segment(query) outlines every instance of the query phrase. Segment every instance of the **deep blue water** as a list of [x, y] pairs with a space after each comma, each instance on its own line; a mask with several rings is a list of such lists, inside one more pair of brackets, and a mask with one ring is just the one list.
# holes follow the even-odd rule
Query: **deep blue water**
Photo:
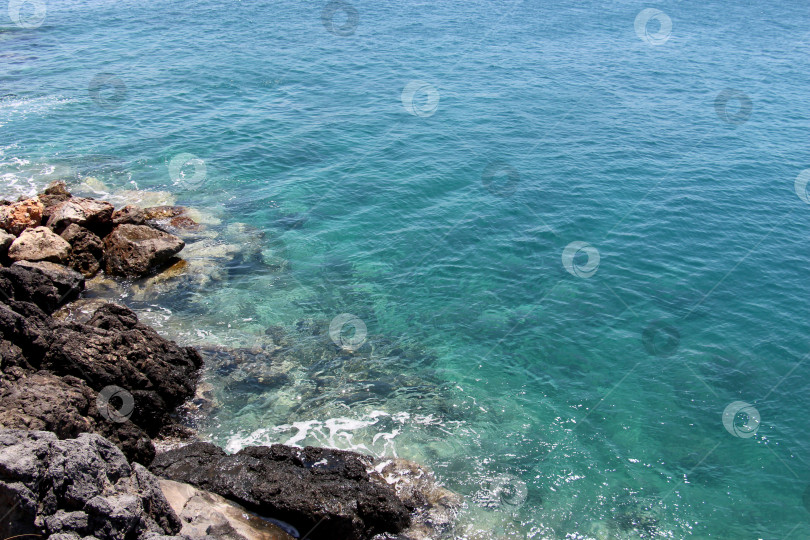
[[[383, 335], [422, 352], [404, 363], [380, 358], [380, 381], [395, 389], [373, 400], [333, 401], [332, 396], [357, 389], [342, 370], [331, 385], [312, 387], [310, 372], [290, 365], [290, 383], [276, 389], [232, 390], [226, 374], [206, 373], [219, 402], [205, 434], [231, 450], [254, 443], [324, 444], [419, 460], [468, 500], [456, 538], [809, 538], [810, 534], [810, 428], [807, 421], [810, 336], [810, 210], [801, 172], [810, 167], [810, 25], [807, 2], [505, 2], [457, 1], [380, 3], [361, 0], [337, 6], [330, 24], [328, 2], [91, 1], [26, 4], [17, 23], [0, 9], [0, 195], [30, 195], [53, 179], [66, 179], [75, 192], [131, 201], [134, 189], [171, 192], [177, 202], [209, 212], [213, 244], [253, 249], [255, 257], [235, 257], [204, 286], [182, 296], [122, 296], [163, 333], [186, 343], [255, 346], [270, 324], [294, 330], [300, 320], [330, 320], [346, 312], [364, 321], [371, 346]], [[317, 406], [293, 407], [304, 391]]]

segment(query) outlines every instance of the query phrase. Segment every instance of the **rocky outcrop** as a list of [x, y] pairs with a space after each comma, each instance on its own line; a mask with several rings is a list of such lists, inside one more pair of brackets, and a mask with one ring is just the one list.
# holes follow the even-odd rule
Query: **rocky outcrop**
[[7, 538], [20, 535], [42, 536], [67, 535], [74, 537], [91, 537], [101, 540], [147, 539], [155, 535], [173, 535], [181, 529], [181, 523], [164, 497], [157, 478], [139, 464], [131, 465], [117, 447], [102, 437], [94, 434], [83, 434], [74, 439], [60, 440], [51, 432], [0, 429], [0, 506], [6, 514], [0, 522], [0, 537]]
[[16, 236], [23, 232], [26, 228], [37, 227], [42, 223], [43, 214], [45, 207], [39, 199], [35, 198], [21, 201], [5, 206], [0, 206], [0, 228]]
[[10, 259], [15, 260], [65, 262], [70, 254], [70, 244], [48, 228], [43, 226], [24, 230], [16, 240], [10, 246], [8, 253]]
[[184, 483], [161, 479], [160, 486], [164, 495], [182, 523], [181, 535], [191, 538], [203, 538], [207, 536], [214, 536], [231, 540], [292, 540], [301, 536], [294, 528], [286, 526], [294, 536], [289, 535], [278, 523], [254, 514], [237, 504], [217, 495]]
[[[0, 270], [0, 384], [0, 426], [54, 430], [61, 436], [74, 436], [83, 431], [92, 431], [106, 436], [118, 444], [131, 459], [148, 464], [155, 454], [150, 438], [172, 423], [170, 413], [194, 393], [197, 371], [203, 361], [197, 352], [161, 338], [154, 330], [140, 323], [133, 312], [121, 306], [106, 304], [95, 310], [85, 322], [56, 320], [50, 315], [85, 286], [81, 275], [63, 267], [46, 263], [18, 263]], [[110, 395], [109, 387], [119, 388], [132, 404], [123, 419], [110, 414], [108, 399]], [[122, 404], [114, 403], [115, 411]]]
[[124, 224], [116, 227], [104, 240], [105, 254], [105, 269], [108, 274], [114, 275], [139, 277], [148, 274], [152, 269], [163, 265], [183, 249], [185, 243], [178, 237], [147, 226]]
[[260, 514], [287, 522], [301, 531], [311, 531], [309, 536], [312, 540], [341, 538], [347, 540], [365, 539], [381, 533], [398, 533], [410, 524], [410, 512], [391, 487], [371, 481], [367, 470], [371, 465], [371, 458], [351, 452], [309, 447], [303, 449], [279, 445], [267, 447], [248, 447], [233, 455], [228, 455], [218, 447], [207, 443], [196, 443], [158, 455], [151, 467], [152, 472], [169, 479], [186, 483], [223, 496]]

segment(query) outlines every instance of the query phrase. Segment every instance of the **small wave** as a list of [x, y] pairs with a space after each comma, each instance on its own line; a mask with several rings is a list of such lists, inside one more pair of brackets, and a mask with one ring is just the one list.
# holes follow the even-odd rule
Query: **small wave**
[[33, 98], [22, 98], [14, 96], [7, 96], [0, 99], [0, 127], [11, 121], [19, 119], [24, 119], [32, 115], [42, 115], [60, 106], [78, 102], [75, 99], [57, 95], [58, 96], [44, 96]]

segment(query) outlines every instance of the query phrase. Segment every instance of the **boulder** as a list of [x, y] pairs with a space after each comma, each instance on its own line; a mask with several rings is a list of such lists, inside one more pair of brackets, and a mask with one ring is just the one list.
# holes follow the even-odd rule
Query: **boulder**
[[62, 181], [55, 181], [48, 186], [43, 192], [38, 195], [39, 200], [41, 201], [45, 208], [45, 212], [42, 220], [46, 222], [50, 214], [50, 209], [62, 202], [69, 200], [72, 196], [67, 189], [66, 184]]
[[141, 225], [145, 223], [146, 219], [144, 210], [139, 207], [132, 205], [128, 205], [115, 211], [112, 216], [112, 221], [114, 225], [126, 224]]
[[178, 217], [187, 213], [187, 208], [180, 206], [156, 206], [143, 209], [145, 219], [150, 220], [158, 220]]
[[163, 265], [183, 249], [185, 243], [178, 237], [158, 230], [148, 226], [124, 224], [118, 226], [104, 239], [105, 255], [105, 269], [108, 274], [114, 275], [139, 277], [147, 274], [152, 270]]
[[113, 205], [107, 202], [86, 198], [73, 197], [52, 207], [50, 211], [50, 216], [47, 222], [48, 227], [58, 232], [63, 231], [70, 223], [75, 223], [100, 234], [105, 234], [111, 225], [111, 220], [114, 209]]
[[42, 223], [43, 213], [45, 209], [44, 205], [36, 198], [32, 198], [0, 207], [0, 228], [16, 236], [20, 235], [27, 228], [37, 227]]
[[83, 275], [62, 265], [46, 261], [30, 262], [32, 261], [20, 261], [14, 263], [11, 268], [23, 268], [32, 272], [40, 274], [46, 278], [55, 287], [60, 298], [60, 304], [74, 299], [84, 290], [85, 282]]
[[116, 446], [99, 435], [83, 434], [74, 439], [60, 440], [51, 432], [0, 429], [0, 506], [6, 515], [0, 523], [0, 537], [7, 538], [20, 535], [60, 537], [91, 536], [99, 540], [145, 540], [154, 535], [175, 535], [181, 528], [181, 523], [167, 502], [154, 475], [138, 464], [131, 465]]
[[22, 260], [35, 261], [48, 261], [60, 263], [68, 259], [70, 252], [70, 244], [48, 228], [40, 226], [32, 229], [26, 229], [11, 245], [8, 252], [9, 258], [16, 261]]
[[313, 540], [338, 538], [348, 540], [366, 539], [381, 533], [398, 533], [410, 524], [409, 510], [390, 487], [370, 480], [367, 470], [371, 465], [371, 458], [351, 452], [309, 447], [303, 449], [279, 445], [246, 448], [231, 456], [210, 443], [193, 443], [187, 446], [158, 455], [151, 467], [152, 472], [167, 479], [183, 482], [228, 498], [263, 516], [281, 520], [301, 531], [311, 531], [308, 537]]
[[100, 237], [89, 230], [74, 223], [69, 225], [62, 233], [61, 237], [70, 243], [71, 247], [69, 259], [69, 263], [72, 268], [87, 277], [93, 277], [100, 269], [103, 256], [103, 243]]
[[241, 506], [213, 493], [198, 489], [188, 484], [162, 479], [158, 482], [164, 495], [183, 525], [180, 534], [192, 538], [231, 539], [235, 538], [247, 540], [292, 540], [301, 537], [295, 529], [290, 529], [296, 536], [291, 536], [278, 524], [249, 512]]
[[9, 268], [0, 268], [0, 302], [5, 302], [20, 312], [21, 316], [29, 317], [32, 324], [39, 318], [33, 311], [40, 311], [42, 319], [41, 324], [48, 324], [44, 319], [46, 313], [50, 314], [79, 292], [84, 283], [76, 283], [74, 275], [68, 274], [61, 278], [61, 284], [55, 284], [45, 275], [46, 271], [26, 264], [14, 264]]

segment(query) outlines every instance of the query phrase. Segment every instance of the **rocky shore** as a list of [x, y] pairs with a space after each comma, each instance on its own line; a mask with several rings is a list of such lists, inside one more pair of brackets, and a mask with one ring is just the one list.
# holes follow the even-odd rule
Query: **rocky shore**
[[[460, 498], [437, 485], [430, 472], [413, 463], [398, 459], [378, 460], [357, 453], [313, 447], [298, 448], [281, 445], [248, 447], [231, 456], [216, 446], [199, 440], [180, 420], [176, 409], [194, 397], [203, 358], [197, 350], [165, 340], [124, 306], [101, 302], [75, 302], [85, 291], [86, 280], [102, 274], [108, 279], [153, 280], [166, 273], [194, 272], [181, 259], [186, 242], [171, 232], [199, 227], [184, 207], [115, 207], [108, 202], [72, 196], [63, 183], [54, 183], [38, 196], [16, 202], [0, 201], [0, 496], [0, 538], [27, 535], [58, 538], [136, 539], [167, 538], [289, 539], [436, 538], [450, 527]], [[175, 448], [158, 454], [154, 440], [168, 438], [181, 442]], [[80, 305], [83, 316], [65, 316]], [[231, 354], [224, 348], [217, 355]]]

